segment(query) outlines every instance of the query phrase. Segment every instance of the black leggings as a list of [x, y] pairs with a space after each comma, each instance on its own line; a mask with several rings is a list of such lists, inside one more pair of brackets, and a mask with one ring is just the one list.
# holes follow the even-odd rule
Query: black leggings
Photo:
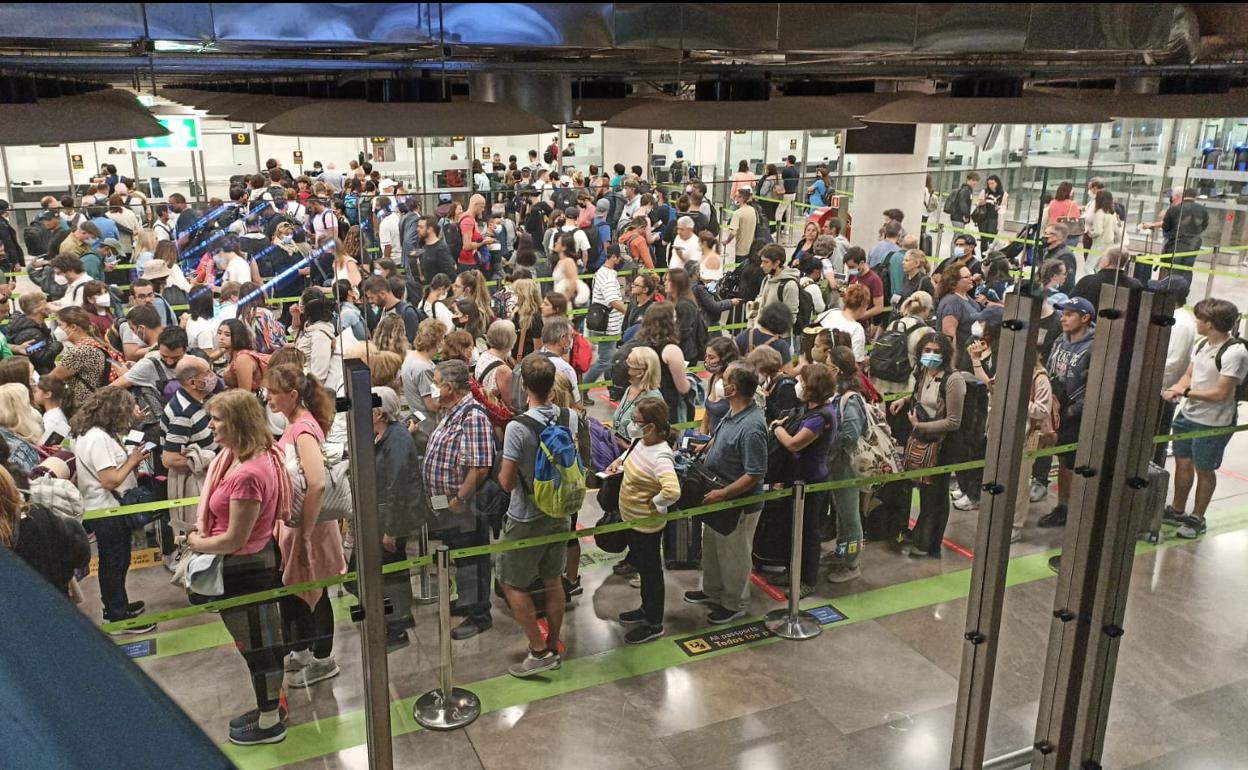
[[665, 611], [665, 588], [664, 565], [660, 553], [660, 548], [663, 538], [663, 532], [645, 533], [630, 529], [626, 531], [629, 550], [628, 562], [638, 569], [641, 582], [640, 588], [642, 608], [647, 625], [662, 627]]
[[282, 626], [288, 652], [311, 650], [315, 658], [324, 659], [332, 656], [335, 623], [328, 589], [323, 589], [321, 597], [313, 608], [309, 608], [306, 602], [298, 596], [287, 596], [280, 599]]
[[911, 535], [912, 544], [930, 555], [939, 556], [949, 516], [949, 486], [950, 474], [944, 473], [930, 477], [930, 484], [918, 486], [920, 501], [920, 511]]
[[[270, 601], [222, 610], [220, 616], [244, 659], [250, 673], [257, 706], [261, 711], [271, 711], [278, 707], [283, 679], [283, 657], [285, 653], [280, 612], [277, 600]], [[278, 558], [276, 544], [271, 542], [258, 554], [244, 556], [228, 555], [224, 557], [222, 572], [225, 591], [222, 598], [229, 598], [276, 588], [281, 584], [277, 569]]]

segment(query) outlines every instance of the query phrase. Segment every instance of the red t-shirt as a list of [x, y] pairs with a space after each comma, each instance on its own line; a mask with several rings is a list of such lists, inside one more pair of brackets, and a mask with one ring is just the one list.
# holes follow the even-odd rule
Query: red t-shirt
[[[463, 246], [458, 256], [458, 264], [476, 265], [476, 250], [468, 250], [467, 245], [471, 242], [480, 244], [483, 239], [475, 219], [471, 214], [464, 214], [459, 221], [458, 225], [460, 230]], [[469, 229], [465, 230], [465, 223]]]
[[[883, 284], [881, 278], [871, 269], [867, 269], [864, 263], [858, 276], [851, 276], [849, 280], [850, 285], [858, 284], [864, 286], [869, 290], [873, 303], [875, 299], [883, 297]], [[861, 320], [864, 329], [868, 329], [872, 322], [871, 318]], [[884, 316], [875, 316], [876, 320]]]
[[279, 480], [276, 474], [285, 470], [275, 466], [268, 453], [264, 453], [237, 466], [224, 477], [212, 490], [208, 500], [209, 530], [205, 536], [216, 536], [226, 533], [230, 520], [230, 500], [256, 501], [260, 503], [260, 513], [244, 547], [237, 551], [238, 556], [259, 553], [272, 538], [276, 521]]

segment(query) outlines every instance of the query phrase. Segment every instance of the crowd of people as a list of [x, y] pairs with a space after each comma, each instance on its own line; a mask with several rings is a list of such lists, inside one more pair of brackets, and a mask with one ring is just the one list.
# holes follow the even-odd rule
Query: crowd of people
[[[614, 571], [641, 589], [636, 608], [620, 613], [624, 642], [643, 643], [663, 636], [669, 532], [696, 527], [702, 586], [683, 596], [717, 626], [748, 613], [753, 568], [805, 597], [823, 575], [834, 584], [860, 578], [865, 540], [891, 541], [906, 557], [940, 557], [950, 510], [977, 507], [982, 474], [942, 472], [938, 466], [982, 458], [1006, 296], [1019, 287], [1019, 269], [1032, 269], [1045, 295], [1025, 433], [1027, 448], [1077, 441], [1102, 284], [1139, 286], [1117, 227], [1113, 195], [1098, 185], [1089, 226], [1094, 265], [1074, 257], [1069, 183], [1058, 188], [1038, 247], [1011, 255], [995, 247], [1007, 193], [995, 175], [976, 198], [974, 172], [953, 199], [952, 217], [980, 233], [955, 237], [951, 255], [933, 260], [897, 209], [885, 211], [874, 241], [855, 246], [836, 217], [811, 218], [793, 249], [776, 242], [775, 229], [794, 216], [795, 159], [755, 180], [744, 167], [722, 209], [696, 177], [666, 191], [648, 182], [639, 167], [565, 175], [558, 146], [525, 165], [473, 164], [477, 191], [464, 202], [445, 196], [431, 212], [365, 162], [294, 178], [275, 161], [231, 190], [228, 201], [193, 207], [177, 193], [152, 206], [122, 177], [104, 177], [82, 198], [46, 199], [22, 265], [30, 278], [8, 320], [0, 370], [0, 538], [71, 596], [95, 544], [104, 621], [141, 620], [146, 605], [126, 592], [134, 530], [149, 529], [193, 603], [344, 575], [354, 560], [341, 497], [351, 468], [345, 414], [335, 412], [345, 359], [360, 358], [370, 368], [378, 511], [386, 562], [402, 561], [419, 531], [456, 549], [572, 532], [591, 485], [605, 516], [635, 522]], [[577, 538], [456, 561], [455, 641], [490, 631], [497, 589], [525, 634], [526, 653], [509, 671], [522, 678], [559, 668], [563, 614], [582, 592]], [[246, 746], [285, 738], [281, 687], [307, 688], [338, 675], [330, 591], [319, 589], [221, 612], [250, 672], [257, 707], [230, 722], [230, 740]], [[1186, 313], [1187, 281], [1167, 274], [1147, 286], [1178, 301], [1163, 396], [1177, 433], [1234, 423], [1235, 386], [1248, 371], [1248, 352], [1230, 336], [1239, 312], [1224, 300], [1205, 300]], [[694, 523], [655, 520], [673, 508], [730, 503], [777, 484], [845, 481], [903, 468], [936, 470], [924, 478], [807, 496], [799, 574], [789, 574], [788, 506], [746, 502]], [[1165, 515], [1182, 538], [1199, 536], [1228, 436], [1175, 442], [1176, 494]], [[388, 649], [404, 647], [414, 624], [410, 575], [399, 571], [385, 580]], [[1024, 537], [1030, 504], [1048, 497], [1051, 457], [1031, 462], [1014, 510], [1014, 541]], [[83, 512], [188, 496], [200, 502], [159, 514], [82, 518]], [[1074, 454], [1059, 458], [1057, 502], [1036, 524], [1064, 525]], [[135, 621], [116, 633], [147, 633], [156, 626]], [[718, 327], [727, 319], [745, 323], [734, 337]], [[587, 411], [603, 401], [613, 408], [601, 421]], [[822, 175], [808, 193], [829, 193]], [[755, 193], [781, 201], [764, 210]]]

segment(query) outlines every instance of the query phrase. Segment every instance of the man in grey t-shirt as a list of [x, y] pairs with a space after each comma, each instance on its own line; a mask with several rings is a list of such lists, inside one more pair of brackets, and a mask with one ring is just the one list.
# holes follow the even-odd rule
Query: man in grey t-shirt
[[[559, 667], [561, 661], [558, 646], [566, 599], [561, 579], [565, 570], [567, 543], [558, 542], [500, 553], [497, 564], [498, 577], [509, 605], [528, 640], [527, 656], [522, 661], [508, 669], [516, 677], [527, 677]], [[509, 542], [569, 531], [570, 519], [549, 517], [536, 507], [532, 498], [535, 459], [539, 448], [540, 437], [524, 419], [513, 419], [506, 427], [498, 484], [511, 495], [509, 507], [504, 519], [500, 542]], [[576, 413], [556, 406], [551, 401], [556, 374], [555, 364], [547, 356], [531, 355], [522, 360], [521, 369], [529, 409], [522, 415], [544, 425], [558, 421], [576, 437], [578, 428]], [[544, 601], [548, 632], [544, 637], [537, 624], [533, 602], [527, 588], [539, 578], [544, 586]]]
[[[1197, 334], [1206, 338], [1195, 347], [1188, 369], [1179, 381], [1162, 392], [1162, 398], [1168, 401], [1183, 401], [1172, 423], [1172, 433], [1176, 435], [1235, 425], [1238, 407], [1236, 388], [1248, 373], [1248, 345], [1229, 336], [1239, 318], [1238, 308], [1228, 301], [1210, 298], [1197, 303], [1194, 309]], [[1179, 525], [1176, 536], [1193, 540], [1206, 531], [1205, 512], [1216, 488], [1217, 480], [1216, 472], [1221, 466], [1225, 449], [1231, 438], [1229, 434], [1173, 441], [1175, 464], [1173, 505], [1165, 507], [1163, 522]], [[1184, 511], [1194, 478], [1196, 490], [1192, 513], [1188, 517]]]
[[[731, 480], [728, 486], [708, 493], [702, 502], [709, 505], [760, 493], [767, 468], [767, 427], [763, 415], [753, 399], [759, 383], [758, 371], [750, 364], [740, 361], [730, 364], [724, 374], [724, 395], [730, 406], [729, 413], [719, 421], [706, 452], [706, 467], [722, 479]], [[750, 598], [751, 551], [755, 532], [761, 512], [761, 503], [755, 503], [745, 507], [736, 528], [729, 535], [722, 535], [709, 526], [703, 528], [702, 590], [686, 592], [684, 598], [688, 603], [709, 605], [708, 621], [713, 625], [725, 624], [744, 616], [748, 610]]]

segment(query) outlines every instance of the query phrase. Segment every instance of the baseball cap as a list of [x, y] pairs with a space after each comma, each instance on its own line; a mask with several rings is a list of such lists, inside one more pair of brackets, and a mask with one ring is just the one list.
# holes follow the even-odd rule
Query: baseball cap
[[11, 208], [9, 201], [0, 198], [0, 213], [7, 211]]
[[447, 203], [451, 202], [452, 198], [451, 193], [440, 193], [438, 199], [439, 203]]
[[678, 158], [682, 158], [684, 157], [683, 150], [676, 150], [675, 153], [675, 157]]
[[42, 221], [46, 221], [59, 218], [59, 214], [55, 211], [51, 210], [45, 210], [37, 215], [36, 219]]
[[610, 212], [610, 202], [604, 198], [597, 201], [596, 208], [597, 213], [606, 214]]
[[392, 388], [384, 386], [377, 386], [372, 388], [371, 392], [380, 399], [380, 407], [387, 420], [391, 422], [398, 421], [400, 414], [400, 403], [398, 395]]
[[101, 239], [98, 245], [108, 247], [118, 254], [124, 253], [124, 248], [122, 244], [119, 240], [112, 238], [104, 238], [106, 239]]
[[1146, 286], [1147, 290], [1158, 293], [1171, 295], [1179, 301], [1185, 300], [1190, 291], [1190, 283], [1184, 278], [1176, 276], [1168, 277], [1148, 282]]
[[1084, 298], [1080, 297], [1073, 297], [1064, 302], [1055, 305], [1055, 309], [1061, 311], [1065, 311], [1069, 310], [1078, 312], [1085, 315], [1094, 316], [1096, 311], [1091, 302]]

